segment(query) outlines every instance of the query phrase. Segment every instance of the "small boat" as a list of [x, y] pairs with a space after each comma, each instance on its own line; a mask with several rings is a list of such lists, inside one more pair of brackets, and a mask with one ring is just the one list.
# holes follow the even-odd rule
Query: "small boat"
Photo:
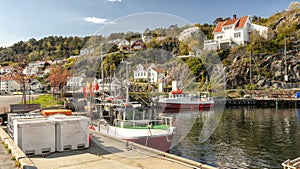
[[[113, 123], [109, 124], [107, 119], [102, 125], [100, 122], [96, 125], [94, 125], [89, 129], [93, 129], [105, 135], [107, 135], [131, 142], [132, 142], [152, 148], [165, 152], [169, 150], [171, 146], [173, 140], [173, 136], [175, 129], [172, 125], [172, 117], [161, 117], [158, 119], [150, 119], [145, 111], [140, 111], [130, 106], [129, 107], [125, 106], [126, 107], [119, 107], [114, 109], [112, 119], [108, 120]], [[101, 121], [103, 122], [103, 118]]]
[[200, 110], [209, 108], [214, 106], [214, 102], [213, 98], [210, 97], [208, 93], [194, 94], [184, 93], [180, 90], [176, 90], [178, 91], [171, 91], [167, 97], [161, 96], [160, 96], [158, 100], [158, 104], [164, 109], [185, 109]]

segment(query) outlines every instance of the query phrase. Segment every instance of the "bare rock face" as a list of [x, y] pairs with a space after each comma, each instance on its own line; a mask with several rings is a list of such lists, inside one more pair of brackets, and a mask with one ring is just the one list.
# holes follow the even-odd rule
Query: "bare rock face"
[[[278, 88], [285, 87], [288, 85], [293, 85], [293, 83], [300, 81], [300, 47], [296, 46], [291, 50], [287, 51], [286, 62], [284, 52], [277, 54], [268, 55], [262, 56], [253, 56], [251, 60], [251, 74], [252, 84], [256, 84], [257, 88]], [[250, 83], [250, 60], [249, 56], [245, 55], [239, 56], [235, 56], [231, 64], [227, 66], [226, 71], [227, 88], [241, 88]], [[287, 69], [288, 81], [284, 81], [284, 77], [286, 73]], [[300, 45], [300, 40], [296, 43]]]

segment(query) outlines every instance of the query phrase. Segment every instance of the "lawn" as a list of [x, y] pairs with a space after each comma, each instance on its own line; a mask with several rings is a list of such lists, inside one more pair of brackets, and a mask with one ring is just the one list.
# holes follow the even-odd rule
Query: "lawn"
[[57, 101], [57, 100], [53, 95], [49, 94], [44, 94], [46, 95], [41, 95], [34, 99], [34, 103], [37, 104], [41, 104], [41, 108], [53, 107], [54, 106], [59, 106], [63, 105], [63, 101]]

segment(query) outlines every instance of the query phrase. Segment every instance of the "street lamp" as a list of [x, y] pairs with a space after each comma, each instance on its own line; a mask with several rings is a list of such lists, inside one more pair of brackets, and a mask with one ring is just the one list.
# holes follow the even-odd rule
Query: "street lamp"
[[2, 75], [0, 73], [0, 95], [2, 95]]

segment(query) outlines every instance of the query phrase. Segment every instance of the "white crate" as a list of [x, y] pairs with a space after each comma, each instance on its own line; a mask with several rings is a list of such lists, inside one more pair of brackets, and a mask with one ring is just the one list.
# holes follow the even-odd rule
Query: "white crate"
[[56, 151], [60, 151], [75, 150], [79, 149], [88, 148], [89, 146], [89, 132], [88, 128], [89, 124], [89, 118], [81, 116], [53, 116], [48, 119], [50, 119], [56, 122]]
[[7, 131], [9, 135], [13, 138], [14, 136], [14, 123], [13, 125], [14, 120], [18, 119], [22, 120], [23, 119], [46, 119], [45, 117], [38, 113], [8, 113], [7, 127], [8, 129]]
[[25, 154], [30, 155], [40, 155], [48, 153], [55, 152], [55, 122], [47, 119], [15, 119], [13, 123], [14, 123], [14, 141], [21, 149]]

